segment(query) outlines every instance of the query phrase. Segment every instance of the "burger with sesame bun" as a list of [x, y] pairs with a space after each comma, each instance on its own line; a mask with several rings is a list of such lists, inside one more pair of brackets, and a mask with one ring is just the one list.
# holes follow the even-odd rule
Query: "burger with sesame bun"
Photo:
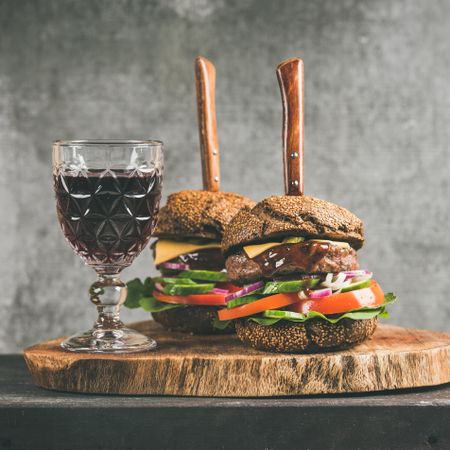
[[225, 267], [225, 260], [221, 251], [221, 241], [225, 227], [242, 208], [251, 208], [255, 203], [245, 197], [234, 193], [220, 192], [219, 163], [215, 116], [214, 95], [215, 70], [213, 64], [200, 56], [196, 61], [197, 93], [204, 190], [187, 190], [170, 195], [165, 206], [159, 212], [158, 222], [154, 234], [158, 239], [152, 245], [154, 262], [161, 275], [144, 281], [137, 279], [128, 282], [128, 295], [125, 305], [131, 308], [141, 307], [146, 311], [151, 312], [154, 319], [169, 330], [201, 334], [234, 332], [234, 322], [215, 328], [218, 310], [225, 307], [225, 297], [239, 288], [229, 283]]
[[359, 343], [371, 336], [375, 330], [378, 316], [386, 316], [385, 305], [392, 300], [392, 295], [386, 296], [368, 270], [360, 269], [356, 252], [364, 243], [363, 226], [361, 220], [344, 208], [329, 202], [306, 196], [274, 196], [264, 200], [251, 209], [244, 210], [237, 214], [225, 231], [222, 246], [226, 258], [226, 267], [230, 282], [244, 287], [227, 297], [227, 308], [219, 312], [218, 316], [224, 326], [231, 321], [235, 321], [236, 331], [241, 340], [259, 349], [281, 352], [307, 352], [344, 349]]
[[232, 193], [188, 190], [170, 195], [166, 205], [160, 210], [159, 221], [154, 234], [158, 239], [153, 245], [154, 262], [162, 276], [153, 278], [153, 289], [151, 299], [141, 301], [141, 306], [152, 313], [154, 319], [168, 329], [202, 334], [226, 332], [234, 332], [234, 327], [231, 323], [225, 328], [214, 328], [214, 321], [217, 310], [225, 306], [225, 299], [229, 292], [240, 289], [228, 283], [228, 277], [225, 271], [225, 261], [221, 249], [221, 240], [224, 228], [236, 213], [243, 208], [249, 208], [255, 204], [243, 196]]
[[241, 341], [261, 350], [290, 353], [333, 351], [354, 346], [369, 338], [376, 329], [378, 317], [387, 317], [386, 305], [394, 300], [393, 294], [385, 295], [370, 271], [360, 268], [356, 252], [364, 243], [363, 222], [345, 208], [323, 200], [303, 195], [303, 140], [302, 100], [303, 96], [303, 63], [298, 59], [291, 59], [278, 66], [278, 75], [284, 103], [284, 158], [286, 195], [269, 197], [252, 208], [240, 211], [231, 221], [225, 231], [222, 244], [229, 281], [243, 288], [226, 296], [227, 307], [218, 312], [218, 320], [225, 328], [231, 322], [235, 322], [236, 332]]

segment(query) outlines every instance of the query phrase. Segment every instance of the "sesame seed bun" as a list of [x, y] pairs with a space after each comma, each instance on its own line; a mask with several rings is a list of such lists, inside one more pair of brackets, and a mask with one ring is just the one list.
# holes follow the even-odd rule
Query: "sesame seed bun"
[[357, 345], [373, 335], [377, 326], [377, 317], [365, 320], [359, 320], [343, 319], [335, 324], [319, 319], [310, 320], [303, 323], [296, 323], [284, 321], [280, 321], [270, 326], [260, 325], [253, 321], [242, 319], [236, 322], [235, 326], [237, 335], [241, 341], [259, 350], [286, 353], [304, 353], [334, 351], [345, 349]]
[[364, 239], [363, 224], [361, 220], [345, 208], [323, 200], [306, 196], [273, 196], [263, 200], [251, 209], [244, 209], [237, 214], [226, 228], [222, 242], [222, 250], [227, 254], [245, 245], [267, 241], [273, 238], [287, 236], [302, 236], [310, 238], [325, 239], [347, 242], [354, 248], [358, 249], [363, 245]]
[[170, 195], [165, 206], [161, 208], [158, 219], [158, 223], [154, 232], [154, 236], [166, 238], [201, 238], [215, 240], [221, 240], [223, 233], [225, 227], [236, 214], [240, 210], [245, 207], [250, 209], [255, 203], [243, 196], [233, 193], [204, 191], [202, 190], [186, 190]]
[[197, 334], [224, 334], [235, 333], [234, 323], [230, 323], [225, 329], [221, 330], [213, 327], [213, 321], [217, 314], [218, 307], [212, 306], [191, 306], [184, 308], [174, 309], [163, 311], [156, 313], [152, 313], [153, 319], [167, 329], [171, 331], [176, 331]]

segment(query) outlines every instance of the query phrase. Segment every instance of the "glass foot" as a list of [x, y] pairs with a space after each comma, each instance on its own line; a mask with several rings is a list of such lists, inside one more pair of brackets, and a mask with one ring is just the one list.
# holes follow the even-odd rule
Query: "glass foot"
[[111, 330], [103, 330], [93, 329], [86, 332], [73, 335], [61, 343], [61, 347], [65, 350], [75, 352], [102, 353], [126, 353], [147, 351], [155, 349], [157, 345], [156, 341], [138, 332], [128, 328], [123, 328]]

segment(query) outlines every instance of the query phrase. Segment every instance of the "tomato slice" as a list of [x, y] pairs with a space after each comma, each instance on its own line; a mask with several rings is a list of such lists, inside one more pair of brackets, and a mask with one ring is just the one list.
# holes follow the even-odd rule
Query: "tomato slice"
[[159, 301], [168, 303], [177, 304], [197, 305], [212, 306], [218, 306], [225, 305], [225, 298], [227, 294], [194, 294], [183, 296], [173, 296], [161, 293], [157, 291], [153, 291], [152, 295]]
[[290, 305], [299, 301], [298, 293], [282, 293], [263, 298], [259, 300], [230, 309], [225, 309], [218, 311], [218, 316], [219, 320], [229, 320], [247, 316], [262, 312], [269, 309], [276, 309]]
[[356, 309], [364, 307], [374, 307], [384, 304], [384, 294], [378, 283], [374, 280], [372, 280], [370, 287], [343, 293], [336, 294], [319, 299], [306, 299], [296, 303], [288, 308], [289, 310], [305, 314], [311, 311], [319, 312], [323, 314], [334, 314], [347, 312]]

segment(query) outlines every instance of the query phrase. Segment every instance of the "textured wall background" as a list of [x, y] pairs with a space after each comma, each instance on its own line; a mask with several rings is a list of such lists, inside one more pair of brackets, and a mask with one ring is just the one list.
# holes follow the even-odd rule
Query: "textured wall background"
[[[165, 192], [201, 187], [192, 61], [200, 53], [210, 58], [217, 66], [217, 103], [224, 189], [238, 191], [257, 199], [282, 191], [281, 168], [281, 102], [274, 69], [281, 60], [294, 56], [304, 57], [306, 73], [306, 192], [347, 206], [366, 222], [367, 243], [361, 254], [363, 265], [373, 270], [385, 289], [397, 292], [400, 301], [391, 308], [393, 324], [449, 330], [450, 310], [449, 156], [450, 124], [450, 2], [418, 0], [339, 1], [183, 0], [153, 1], [0, 0], [0, 215], [0, 246], [2, 250], [0, 352], [13, 352], [35, 341], [84, 329], [96, 317], [85, 290], [95, 277], [91, 269], [84, 267], [65, 242], [57, 224], [51, 182], [51, 142], [58, 138], [160, 138], [166, 143], [166, 171]], [[154, 270], [147, 250], [123, 277], [144, 276]], [[125, 312], [125, 319], [145, 318], [146, 314]]]

